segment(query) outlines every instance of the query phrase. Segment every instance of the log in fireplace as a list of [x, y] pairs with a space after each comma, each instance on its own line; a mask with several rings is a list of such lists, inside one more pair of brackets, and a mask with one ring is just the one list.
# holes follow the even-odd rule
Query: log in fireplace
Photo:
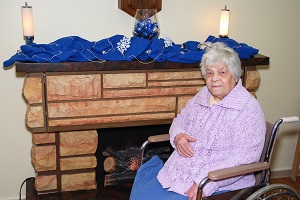
[[[32, 162], [36, 172], [35, 187], [39, 194], [45, 193], [81, 190], [88, 190], [97, 188], [96, 173], [95, 169], [99, 163], [96, 156], [99, 141], [98, 137], [105, 128], [131, 127], [138, 127], [152, 125], [168, 125], [184, 106], [188, 100], [204, 86], [205, 82], [200, 73], [199, 63], [189, 64], [166, 62], [155, 62], [148, 64], [142, 64], [137, 61], [109, 61], [104, 63], [92, 62], [42, 63], [15, 63], [17, 72], [26, 73], [23, 90], [23, 94], [27, 102], [28, 107], [26, 115], [26, 123], [32, 132], [33, 144], [31, 154]], [[260, 79], [256, 66], [269, 64], [269, 58], [262, 55], [256, 55], [251, 58], [242, 60], [243, 73], [242, 77], [244, 86], [254, 95]], [[113, 141], [124, 140], [117, 137], [111, 137]], [[141, 137], [137, 133], [135, 137]]]

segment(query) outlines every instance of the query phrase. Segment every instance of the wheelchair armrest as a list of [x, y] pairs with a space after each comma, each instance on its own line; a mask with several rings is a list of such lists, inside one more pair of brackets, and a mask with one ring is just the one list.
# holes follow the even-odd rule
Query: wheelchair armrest
[[248, 164], [232, 167], [223, 169], [212, 171], [208, 173], [208, 178], [211, 180], [216, 181], [220, 180], [234, 177], [251, 173], [258, 171], [264, 170], [270, 168], [269, 163], [261, 162], [257, 162], [255, 163]]
[[160, 135], [156, 135], [148, 137], [148, 141], [152, 143], [153, 142], [159, 142], [166, 141], [170, 140], [170, 135], [168, 134], [162, 134]]
[[145, 141], [142, 145], [140, 149], [140, 167], [144, 162], [144, 152], [147, 145], [151, 143], [160, 142], [166, 141], [170, 140], [170, 135], [168, 134], [162, 134], [160, 135], [149, 136], [147, 140], [148, 141]]
[[247, 164], [238, 166], [221, 169], [209, 172], [207, 177], [202, 180], [199, 184], [198, 187], [197, 200], [200, 200], [202, 197], [202, 191], [204, 187], [208, 182], [212, 181], [216, 181], [234, 177], [244, 175], [255, 172], [264, 170], [269, 169], [270, 165], [269, 163], [261, 162], [257, 162], [255, 163]]

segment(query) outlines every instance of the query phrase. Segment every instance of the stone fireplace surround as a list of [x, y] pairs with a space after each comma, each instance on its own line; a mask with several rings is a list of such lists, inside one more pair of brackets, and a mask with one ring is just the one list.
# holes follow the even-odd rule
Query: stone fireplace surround
[[[205, 85], [205, 80], [200, 76], [199, 63], [187, 64], [164, 62], [155, 62], [148, 64], [142, 64], [137, 61], [109, 61], [102, 63], [95, 62], [39, 63], [15, 63], [16, 71], [26, 73], [23, 90], [23, 94], [27, 102], [26, 123], [32, 132], [32, 138], [33, 144], [31, 152], [32, 162], [36, 172], [35, 183], [35, 188], [39, 194], [56, 192], [97, 189], [95, 168], [98, 163], [95, 154], [98, 144], [98, 136], [97, 129], [105, 128], [140, 126], [162, 124], [170, 124], [172, 120], [180, 111], [189, 99]], [[260, 80], [256, 65], [269, 65], [269, 58], [262, 55], [256, 55], [251, 58], [242, 60], [243, 74], [243, 84], [254, 96]]]

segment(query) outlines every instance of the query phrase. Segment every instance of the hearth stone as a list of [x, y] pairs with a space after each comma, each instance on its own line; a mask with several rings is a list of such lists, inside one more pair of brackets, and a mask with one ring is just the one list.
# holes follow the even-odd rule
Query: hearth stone
[[105, 188], [99, 188], [92, 190], [87, 190], [69, 191], [58, 193], [38, 194], [38, 193], [35, 188], [34, 184], [35, 182], [35, 178], [26, 181], [26, 199], [31, 200], [56, 200], [60, 199], [65, 200], [128, 200], [129, 198], [130, 193], [131, 189], [131, 185], [114, 186], [110, 186]]

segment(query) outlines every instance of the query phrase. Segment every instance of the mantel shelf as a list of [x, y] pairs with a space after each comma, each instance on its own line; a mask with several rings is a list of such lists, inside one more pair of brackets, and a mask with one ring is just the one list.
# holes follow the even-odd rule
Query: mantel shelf
[[[145, 61], [142, 63], [138, 61], [134, 60], [135, 61], [107, 61], [102, 63], [98, 62], [71, 62], [49, 63], [28, 63], [16, 62], [15, 64], [17, 72], [36, 73], [43, 72], [73, 72], [96, 71], [105, 71], [126, 70], [140, 70], [163, 69], [177, 69], [194, 68], [198, 68], [200, 63], [194, 63], [190, 64], [170, 62], [165, 61], [163, 62], [157, 62]], [[241, 59], [241, 64], [246, 67], [250, 66], [269, 65], [269, 57], [259, 54], [258, 54], [248, 59]], [[147, 62], [150, 64], [142, 64]]]

